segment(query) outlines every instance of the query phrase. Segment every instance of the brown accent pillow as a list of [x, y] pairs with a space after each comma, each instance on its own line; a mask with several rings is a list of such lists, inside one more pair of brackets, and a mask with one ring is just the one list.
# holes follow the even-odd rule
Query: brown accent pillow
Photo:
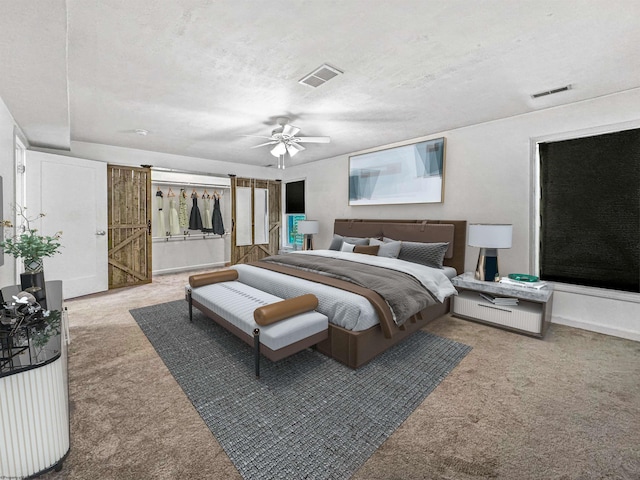
[[353, 251], [354, 253], [358, 253], [376, 256], [380, 247], [379, 245], [369, 246], [360, 245], [356, 245]]
[[254, 319], [257, 324], [261, 326], [265, 326], [299, 314], [314, 310], [318, 305], [318, 299], [312, 294], [305, 294], [300, 296], [291, 298], [278, 302], [260, 307], [254, 310]]
[[189, 277], [189, 283], [192, 288], [196, 288], [201, 286], [206, 285], [222, 282], [231, 281], [237, 280], [238, 276], [238, 271], [231, 269], [229, 270], [225, 270], [208, 273], [200, 274], [193, 275]]

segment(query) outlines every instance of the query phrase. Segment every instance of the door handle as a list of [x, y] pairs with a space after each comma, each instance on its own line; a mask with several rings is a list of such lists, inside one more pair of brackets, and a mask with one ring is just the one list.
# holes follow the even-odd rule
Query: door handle
[[103, 230], [98, 230], [96, 233], [96, 235], [98, 235], [102, 236], [106, 235], [106, 232]]

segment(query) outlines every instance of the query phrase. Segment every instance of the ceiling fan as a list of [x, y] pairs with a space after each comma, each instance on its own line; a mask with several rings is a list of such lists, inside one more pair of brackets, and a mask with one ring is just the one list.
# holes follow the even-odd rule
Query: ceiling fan
[[283, 156], [287, 153], [292, 157], [301, 151], [305, 150], [305, 146], [299, 145], [302, 143], [330, 143], [330, 137], [323, 136], [305, 137], [296, 137], [296, 135], [301, 129], [289, 124], [289, 118], [285, 117], [277, 118], [278, 127], [273, 130], [270, 137], [265, 136], [245, 135], [247, 136], [270, 139], [269, 141], [250, 148], [256, 148], [270, 145], [274, 145], [270, 152], [272, 155], [279, 158]]

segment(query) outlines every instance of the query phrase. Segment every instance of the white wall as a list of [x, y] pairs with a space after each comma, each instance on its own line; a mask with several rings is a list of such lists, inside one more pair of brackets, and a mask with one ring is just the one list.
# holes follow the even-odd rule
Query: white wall
[[[8, 109], [0, 97], [0, 175], [3, 179], [3, 198], [1, 199], [3, 208], [3, 219], [11, 219], [13, 222], [13, 212], [10, 206], [14, 203], [15, 189], [14, 152], [14, 131], [15, 123]], [[5, 254], [4, 259], [4, 265], [0, 266], [0, 286], [15, 284], [15, 264], [14, 257]]]
[[[315, 238], [316, 248], [329, 245], [335, 218], [461, 219], [469, 222], [512, 223], [514, 227], [513, 248], [500, 251], [501, 269], [506, 272], [530, 272], [530, 252], [531, 163], [530, 146], [532, 139], [556, 134], [640, 120], [640, 88], [634, 90], [564, 106], [434, 134], [398, 143], [397, 145], [446, 136], [445, 199], [443, 204], [388, 205], [348, 207], [348, 155], [288, 168], [284, 172], [284, 180], [306, 178], [306, 212], [308, 218], [320, 221], [320, 232]], [[640, 295], [625, 295], [621, 301], [566, 292], [560, 292], [555, 295], [553, 321], [640, 340]], [[477, 248], [467, 247], [465, 269], [470, 272], [475, 268], [478, 252]], [[589, 309], [578, 307], [588, 301]]]
[[[103, 161], [112, 164], [133, 166], [148, 165], [155, 167], [169, 168], [178, 170], [222, 176], [232, 174], [241, 177], [264, 179], [281, 179], [281, 169], [247, 165], [246, 164], [198, 158], [134, 149], [106, 145], [72, 141], [70, 154], [77, 157]], [[53, 153], [66, 154], [63, 152], [55, 152]]]

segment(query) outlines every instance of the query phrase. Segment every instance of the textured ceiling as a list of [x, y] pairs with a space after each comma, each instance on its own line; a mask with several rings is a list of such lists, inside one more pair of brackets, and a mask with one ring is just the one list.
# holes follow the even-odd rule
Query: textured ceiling
[[[303, 136], [331, 136], [331, 144], [310, 144], [290, 162], [302, 163], [418, 137], [458, 127], [596, 97], [640, 86], [640, 3], [636, 0], [529, 1], [409, 0], [382, 1], [366, 0], [312, 1], [96, 0], [0, 0], [0, 95], [33, 145], [68, 149], [71, 141], [82, 141], [258, 165], [276, 163], [266, 148], [250, 149], [262, 140], [240, 135], [269, 135], [277, 117], [288, 116]], [[298, 83], [301, 78], [325, 62], [345, 72], [316, 90]], [[572, 83], [572, 90], [533, 101], [530, 94]], [[136, 128], [150, 131], [146, 137], [134, 134]]]

